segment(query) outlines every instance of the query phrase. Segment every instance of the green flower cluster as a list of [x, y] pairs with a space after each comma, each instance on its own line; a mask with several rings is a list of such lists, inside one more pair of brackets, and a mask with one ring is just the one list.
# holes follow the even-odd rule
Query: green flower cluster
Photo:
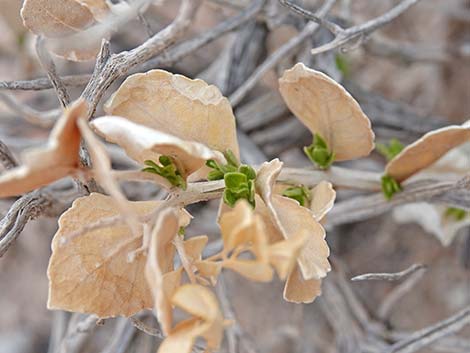
[[395, 193], [402, 191], [401, 185], [394, 179], [391, 176], [387, 175], [383, 175], [381, 179], [382, 191], [386, 199], [389, 200], [392, 198]]
[[240, 199], [246, 199], [254, 208], [255, 204], [255, 187], [256, 171], [251, 166], [239, 163], [232, 151], [227, 150], [224, 154], [228, 164], [221, 165], [216, 161], [211, 159], [206, 162], [207, 166], [212, 169], [208, 175], [208, 180], [219, 180], [224, 179], [225, 183], [225, 188], [223, 196], [224, 202], [231, 207], [234, 207], [235, 203]]
[[321, 169], [327, 169], [333, 162], [335, 157], [334, 153], [329, 150], [325, 140], [317, 134], [315, 134], [311, 145], [304, 147], [304, 152], [311, 161]]
[[388, 145], [386, 144], [377, 144], [376, 147], [377, 151], [387, 159], [387, 161], [390, 161], [404, 149], [404, 146], [398, 139], [394, 138], [389, 141]]
[[290, 187], [284, 190], [282, 194], [284, 196], [295, 200], [298, 201], [301, 206], [306, 206], [310, 203], [311, 197], [309, 189], [302, 185], [300, 186], [296, 186]]
[[161, 165], [156, 164], [153, 160], [147, 160], [143, 163], [148, 167], [142, 169], [142, 171], [160, 175], [165, 178], [174, 186], [179, 187], [185, 190], [187, 185], [185, 180], [176, 166], [173, 160], [169, 156], [163, 155], [159, 157], [159, 162]]

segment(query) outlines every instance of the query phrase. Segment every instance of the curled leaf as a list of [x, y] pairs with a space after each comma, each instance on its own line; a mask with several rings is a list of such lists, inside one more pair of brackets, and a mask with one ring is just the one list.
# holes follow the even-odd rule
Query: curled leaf
[[175, 164], [178, 170], [184, 178], [198, 170], [205, 165], [206, 161], [210, 159], [224, 161], [222, 154], [212, 150], [201, 143], [186, 141], [174, 136], [133, 122], [121, 117], [111, 116], [107, 116], [98, 118], [91, 122], [91, 125], [99, 135], [103, 136], [107, 141], [118, 144], [123, 147], [127, 154], [133, 159], [143, 164], [147, 161], [158, 161], [161, 155], [170, 157]]
[[215, 150], [222, 152], [230, 149], [238, 158], [239, 152], [238, 143], [236, 138], [235, 119], [229, 102], [215, 86], [209, 85], [200, 79], [192, 80], [182, 75], [172, 74], [163, 70], [152, 70], [146, 73], [135, 74], [127, 78], [106, 104], [105, 111], [109, 114], [122, 116], [134, 122], [165, 133], [173, 135], [183, 140], [199, 142]]
[[323, 228], [308, 209], [299, 205], [296, 201], [285, 197], [273, 194], [274, 184], [282, 168], [282, 163], [276, 159], [270, 162], [265, 162], [259, 170], [256, 182], [257, 189], [267, 208], [269, 216], [274, 224], [285, 239], [290, 240], [307, 233], [307, 238], [301, 249], [297, 259], [297, 263], [289, 274], [284, 291], [284, 298], [289, 301], [296, 302], [311, 302], [320, 292], [320, 278], [325, 277], [331, 268], [328, 261], [329, 249], [325, 239], [325, 233]]
[[299, 303], [311, 303], [317, 296], [321, 295], [321, 279], [313, 279], [305, 280], [298, 266], [296, 266], [289, 276], [285, 285], [284, 290], [284, 299], [290, 302]]
[[175, 210], [171, 209], [163, 209], [159, 215], [155, 225], [152, 231], [149, 249], [145, 269], [145, 276], [154, 298], [154, 309], [158, 320], [161, 326], [163, 333], [167, 335], [171, 329], [173, 318], [173, 311], [170, 300], [180, 283], [182, 272], [181, 270], [173, 271], [173, 263], [175, 252], [175, 248], [172, 241], [177, 234], [180, 226], [178, 216]]
[[[95, 193], [75, 200], [71, 208], [64, 213], [59, 220], [59, 228], [52, 241], [52, 255], [48, 266], [49, 291], [48, 308], [94, 314], [102, 318], [120, 316], [130, 316], [144, 309], [151, 308], [153, 304], [152, 295], [148, 287], [144, 274], [146, 259], [143, 253], [138, 253], [132, 262], [128, 261], [128, 255], [142, 246], [141, 236], [132, 236], [131, 230], [124, 224], [106, 226], [100, 229], [87, 232], [71, 239], [66, 244], [61, 245], [63, 239], [67, 239], [67, 235], [83, 225], [96, 222], [103, 218], [119, 215], [119, 211], [111, 197]], [[140, 215], [145, 215], [157, 207], [158, 202], [154, 201], [130, 202], [133, 211]]]
[[335, 160], [341, 161], [354, 159], [368, 155], [374, 147], [374, 134], [369, 120], [356, 101], [344, 88], [329, 77], [322, 73], [306, 67], [303, 63], [298, 63], [292, 68], [285, 71], [279, 82], [279, 88], [282, 96], [288, 107], [296, 116], [312, 133], [321, 136], [325, 141], [328, 148], [334, 155]]
[[322, 181], [314, 187], [311, 191], [311, 197], [310, 210], [317, 221], [320, 222], [325, 216], [333, 207], [336, 196], [336, 192], [333, 188], [332, 184], [326, 181]]
[[22, 158], [22, 164], [18, 167], [10, 170], [0, 175], [0, 197], [6, 197], [20, 195], [51, 183], [72, 174], [79, 167], [79, 151], [81, 135], [77, 125], [78, 119], [86, 114], [87, 110], [87, 104], [83, 101], [78, 101], [64, 111], [62, 116], [55, 125], [49, 137], [48, 142], [46, 147], [38, 148], [25, 152]]
[[385, 173], [394, 179], [398, 182], [402, 182], [415, 174], [431, 165], [442, 157], [452, 149], [466, 142], [470, 142], [470, 123], [468, 122], [460, 126], [449, 126], [426, 133], [423, 137], [406, 147], [388, 163], [385, 169]]
[[174, 327], [168, 336], [161, 344], [157, 353], [189, 353], [198, 337], [204, 338], [207, 344], [207, 351], [215, 350], [219, 348], [223, 338], [223, 318], [215, 295], [208, 289], [202, 286], [193, 284], [186, 284], [177, 289], [171, 300], [173, 305], [192, 315], [192, 317], [181, 322]]
[[[250, 279], [257, 281], [270, 281], [273, 275], [273, 271], [269, 264], [268, 249], [268, 240], [265, 231], [263, 222], [261, 217], [253, 212], [252, 207], [244, 200], [240, 200], [236, 204], [233, 210], [224, 213], [219, 222], [224, 243], [224, 252], [227, 254], [234, 250], [234, 254], [228, 259], [223, 261], [223, 267], [231, 269]], [[255, 259], [239, 259], [237, 250], [242, 248], [241, 252], [248, 248], [253, 255]]]

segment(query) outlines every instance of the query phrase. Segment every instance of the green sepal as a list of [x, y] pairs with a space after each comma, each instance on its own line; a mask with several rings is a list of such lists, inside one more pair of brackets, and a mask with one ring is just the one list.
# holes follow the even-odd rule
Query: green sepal
[[236, 167], [238, 168], [239, 164], [238, 160], [234, 154], [230, 149], [228, 149], [224, 152], [224, 156], [227, 161], [227, 164], [231, 166]]
[[184, 190], [186, 189], [187, 185], [185, 180], [171, 158], [167, 156], [160, 156], [159, 161], [161, 165], [156, 164], [153, 160], [145, 160], [144, 163], [148, 167], [143, 168], [142, 171], [151, 173], [159, 175], [163, 177], [169, 181], [171, 185], [182, 188]]
[[325, 140], [317, 134], [315, 134], [311, 145], [304, 147], [304, 152], [313, 164], [317, 165], [321, 169], [327, 169], [333, 162], [335, 157], [334, 153], [329, 150]]
[[386, 144], [377, 144], [376, 147], [378, 153], [385, 157], [387, 161], [391, 160], [403, 150], [405, 146], [398, 140], [398, 139], [394, 138], [389, 141], [388, 145]]
[[247, 165], [241, 165], [238, 170], [239, 172], [244, 174], [245, 175], [246, 175], [249, 180], [254, 180], [256, 177], [256, 171], [251, 166]]
[[301, 206], [306, 206], [310, 201], [310, 193], [309, 189], [304, 186], [293, 186], [295, 187], [290, 187], [284, 190], [285, 191], [281, 194], [284, 196], [295, 200], [298, 201]]
[[395, 193], [402, 191], [401, 185], [394, 179], [391, 176], [387, 175], [383, 175], [381, 179], [382, 191], [386, 199], [389, 200], [392, 198]]
[[221, 171], [217, 170], [213, 170], [208, 173], [207, 178], [209, 181], [220, 180], [224, 178], [224, 173]]
[[466, 210], [458, 208], [450, 207], [446, 209], [445, 216], [446, 217], [455, 219], [457, 221], [461, 221], [467, 217], [468, 216], [468, 212]]

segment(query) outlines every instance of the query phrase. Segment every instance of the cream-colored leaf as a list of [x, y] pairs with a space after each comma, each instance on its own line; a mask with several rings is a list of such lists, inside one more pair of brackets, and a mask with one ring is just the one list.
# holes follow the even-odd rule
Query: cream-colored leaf
[[201, 236], [196, 236], [188, 239], [184, 241], [184, 246], [186, 255], [188, 259], [191, 263], [201, 260], [202, 253], [208, 241], [208, 237], [205, 235], [199, 235]]
[[78, 168], [79, 162], [79, 151], [81, 135], [77, 125], [77, 120], [86, 114], [87, 106], [84, 101], [78, 101], [69, 108], [65, 110], [62, 116], [55, 125], [49, 137], [47, 146], [40, 148], [27, 151], [22, 157], [22, 164], [18, 167], [10, 170], [0, 175], [0, 197], [6, 197], [20, 195], [51, 183], [72, 174]]
[[127, 154], [132, 158], [142, 164], [147, 160], [158, 161], [158, 156], [165, 155], [172, 157], [182, 175], [186, 176], [191, 174], [203, 167], [207, 159], [215, 159], [221, 162], [226, 162], [222, 154], [209, 148], [201, 143], [186, 141], [172, 135], [158, 131], [148, 127], [134, 123], [124, 118], [113, 116], [96, 118], [91, 124], [97, 133], [104, 137], [107, 141], [118, 144], [123, 147]]
[[321, 279], [313, 279], [305, 280], [298, 266], [295, 266], [293, 271], [289, 276], [284, 288], [284, 300], [295, 303], [309, 303], [313, 302], [315, 298], [321, 294]]
[[106, 0], [75, 0], [90, 11], [95, 19], [101, 21], [105, 19], [109, 14], [110, 9], [107, 4]]
[[[147, 284], [144, 274], [146, 258], [142, 252], [138, 253], [132, 262], [128, 262], [128, 255], [142, 246], [142, 241], [141, 237], [132, 236], [131, 230], [125, 225], [113, 225], [87, 232], [71, 239], [65, 244], [61, 245], [62, 241], [69, 234], [86, 224], [92, 224], [103, 218], [119, 215], [119, 210], [111, 197], [96, 193], [75, 200], [71, 208], [62, 215], [59, 220], [59, 229], [55, 235], [52, 244], [52, 255], [48, 266], [49, 289], [48, 308], [53, 309], [58, 309], [76, 312], [92, 313], [102, 318], [120, 316], [130, 316], [153, 305], [152, 295]], [[149, 213], [158, 206], [159, 202], [155, 201], [131, 202], [131, 207], [137, 214], [142, 215]]]
[[333, 207], [336, 196], [336, 193], [331, 183], [326, 181], [322, 181], [314, 187], [311, 191], [311, 197], [310, 210], [314, 216], [319, 223], [323, 218]]
[[183, 140], [199, 142], [211, 148], [221, 152], [230, 149], [238, 156], [239, 150], [236, 136], [235, 119], [229, 102], [215, 86], [209, 85], [200, 79], [192, 80], [182, 75], [172, 74], [163, 70], [152, 70], [146, 73], [135, 74], [127, 78], [118, 90], [105, 105], [105, 111], [109, 114], [122, 116], [134, 122], [175, 136]]
[[90, 10], [75, 0], [25, 0], [21, 12], [24, 25], [34, 33], [45, 37], [52, 40], [54, 45], [48, 45], [48, 47], [54, 54], [75, 61], [92, 60], [99, 49], [100, 38], [94, 45], [84, 48], [79, 44], [72, 41], [62, 40], [58, 43], [56, 41], [83, 30], [91, 26], [95, 21], [93, 16]]
[[388, 163], [385, 169], [386, 173], [397, 181], [402, 182], [416, 173], [426, 168], [431, 165], [442, 157], [452, 149], [462, 144], [470, 141], [470, 121], [460, 126], [451, 126], [435, 130], [428, 133], [418, 140], [406, 147]]
[[443, 246], [449, 246], [452, 242], [459, 231], [463, 228], [470, 226], [470, 216], [467, 215], [463, 220], [457, 220], [450, 215], [446, 215], [447, 207], [443, 205], [434, 205], [427, 203], [411, 203], [395, 208], [393, 212], [393, 216], [398, 223], [417, 223], [426, 231], [434, 235], [440, 241]]
[[137, 234], [139, 231], [139, 224], [137, 215], [133, 211], [127, 199], [121, 190], [119, 184], [114, 178], [112, 172], [112, 164], [104, 146], [98, 139], [91, 130], [88, 125], [88, 121], [84, 119], [78, 119], [77, 124], [81, 134], [87, 145], [93, 169], [93, 173], [96, 180], [110, 196], [112, 196], [124, 217], [127, 223], [132, 230], [133, 234]]
[[270, 282], [273, 277], [273, 271], [269, 263], [265, 263], [255, 260], [241, 260], [232, 258], [227, 260], [223, 261], [223, 268], [226, 268], [238, 273], [243, 276], [253, 281], [264, 282]]
[[282, 168], [282, 163], [278, 159], [263, 163], [258, 172], [256, 182], [256, 188], [268, 208], [272, 220], [286, 240], [305, 231], [309, 233], [309, 238], [303, 248], [298, 259], [298, 264], [305, 279], [320, 278], [325, 277], [331, 268], [328, 261], [329, 249], [325, 239], [325, 232], [322, 226], [316, 221], [314, 216], [307, 208], [300, 206], [297, 201], [278, 195], [273, 195], [273, 191], [274, 184]]
[[301, 250], [308, 240], [309, 236], [308, 232], [305, 231], [288, 239], [280, 241], [269, 246], [269, 261], [276, 270], [280, 279], [285, 280], [294, 267]]
[[201, 337], [205, 339], [208, 352], [219, 348], [223, 338], [223, 318], [215, 295], [208, 289], [202, 286], [193, 284], [188, 284], [178, 288], [172, 298], [172, 304], [193, 316], [193, 317], [180, 323], [174, 327], [169, 336], [163, 341], [158, 350], [158, 353], [189, 353], [197, 337]]
[[279, 82], [279, 88], [282, 96], [288, 107], [305, 126], [314, 134], [319, 134], [326, 142], [330, 150], [334, 152], [336, 161], [350, 160], [366, 156], [374, 149], [374, 134], [371, 128], [371, 123], [360, 107], [356, 100], [340, 85], [328, 76], [318, 71], [308, 68], [303, 63], [298, 63], [292, 68], [285, 71]]
[[[179, 221], [176, 211], [172, 209], [165, 209], [160, 212], [155, 225], [152, 231], [150, 243], [145, 270], [146, 279], [154, 298], [154, 309], [158, 320], [164, 334], [168, 334], [171, 329], [173, 316], [170, 300], [181, 279], [181, 271], [172, 271], [175, 251], [172, 241], [177, 234], [179, 227]], [[163, 281], [166, 274], [166, 282]]]

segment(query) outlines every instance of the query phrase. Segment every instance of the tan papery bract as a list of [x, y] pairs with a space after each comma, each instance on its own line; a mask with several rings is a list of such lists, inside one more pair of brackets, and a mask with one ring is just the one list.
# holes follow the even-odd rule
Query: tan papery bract
[[173, 263], [175, 252], [175, 248], [172, 242], [179, 230], [179, 221], [177, 212], [173, 209], [163, 209], [159, 215], [152, 232], [145, 270], [145, 274], [146, 278], [154, 297], [154, 310], [163, 332], [166, 336], [170, 333], [173, 319], [173, 311], [171, 303], [171, 298], [181, 281], [181, 277], [182, 273], [181, 269], [173, 271]]
[[418, 172], [430, 166], [452, 149], [466, 142], [470, 142], [470, 123], [468, 122], [460, 126], [450, 126], [432, 131], [427, 133], [418, 140], [406, 147], [388, 163], [385, 169], [385, 173], [393, 178], [398, 182], [402, 182]]
[[326, 181], [322, 181], [314, 187], [311, 191], [311, 195], [310, 210], [314, 216], [319, 223], [329, 211], [333, 208], [334, 202], [336, 198], [336, 192], [333, 188], [332, 184]]
[[173, 135], [183, 140], [199, 142], [217, 151], [224, 152], [230, 148], [238, 157], [239, 151], [236, 135], [235, 120], [229, 101], [220, 92], [217, 87], [210, 85], [199, 79], [193, 80], [181, 75], [173, 74], [163, 70], [152, 70], [146, 73], [135, 74], [127, 78], [106, 104], [104, 109], [108, 114], [122, 116], [134, 122], [165, 133]]
[[104, 0], [75, 0], [90, 11], [95, 19], [99, 21], [101, 21], [105, 19], [109, 14], [110, 10], [106, 1]]
[[119, 144], [131, 158], [142, 164], [147, 160], [151, 160], [158, 163], [158, 156], [165, 155], [172, 157], [182, 175], [186, 177], [205, 166], [206, 159], [214, 159], [224, 163], [225, 159], [221, 153], [212, 150], [203, 144], [191, 141], [186, 141], [172, 135], [140, 125], [121, 117], [113, 116], [106, 116], [94, 120], [91, 124], [97, 133], [102, 136], [108, 141], [114, 143]]
[[[112, 197], [94, 193], [88, 196], [76, 199], [70, 209], [63, 213], [59, 220], [59, 228], [52, 242], [52, 255], [48, 266], [49, 291], [48, 308], [94, 314], [102, 318], [120, 316], [131, 316], [143, 309], [151, 308], [153, 304], [153, 299], [144, 275], [146, 256], [141, 252], [137, 253], [133, 261], [129, 262], [128, 255], [142, 246], [142, 238], [134, 236], [127, 225], [120, 224], [108, 226], [82, 234], [73, 238], [62, 244], [68, 235], [86, 224], [91, 224], [107, 217], [113, 217], [120, 213]], [[158, 201], [130, 202], [133, 211], [140, 215], [148, 214], [159, 205]]]
[[216, 298], [214, 294], [208, 289], [202, 286], [194, 284], [186, 284], [177, 289], [171, 300], [173, 305], [192, 315], [192, 317], [177, 324], [171, 331], [167, 338], [161, 344], [157, 353], [190, 353], [197, 337], [201, 337], [205, 339], [208, 351], [213, 351], [218, 349], [222, 343], [224, 326], [223, 325], [223, 317]]
[[21, 12], [24, 25], [34, 33], [43, 36], [51, 41], [46, 42], [48, 48], [55, 54], [69, 60], [76, 61], [93, 60], [100, 47], [100, 38], [90, 46], [82, 47], [78, 43], [74, 43], [65, 39], [69, 36], [82, 31], [86, 29], [95, 23], [95, 19], [92, 13], [87, 7], [83, 6], [76, 0], [25, 0]]
[[[256, 188], [264, 202], [269, 212], [269, 216], [284, 238], [289, 240], [307, 233], [308, 237], [299, 254], [297, 261], [288, 277], [284, 292], [284, 298], [289, 301], [300, 302], [307, 301], [312, 301], [319, 293], [318, 286], [311, 283], [316, 283], [330, 271], [331, 267], [328, 261], [329, 249], [325, 239], [325, 232], [323, 228], [308, 209], [299, 205], [297, 201], [278, 195], [273, 194], [274, 184], [282, 168], [282, 162], [276, 159], [269, 162], [265, 162], [258, 171], [256, 183]], [[303, 300], [297, 300], [299, 296]], [[298, 296], [294, 293], [300, 293]]]
[[77, 120], [86, 114], [87, 110], [87, 104], [83, 101], [78, 101], [64, 111], [62, 116], [55, 125], [49, 137], [47, 146], [34, 149], [25, 152], [22, 157], [22, 164], [15, 168], [7, 171], [0, 175], [0, 197], [7, 197], [20, 195], [51, 183], [74, 173], [77, 169], [79, 165], [79, 151], [81, 135], [77, 125]]
[[244, 276], [253, 280], [266, 282], [272, 280], [273, 272], [269, 263], [268, 248], [268, 239], [266, 235], [264, 225], [261, 217], [253, 212], [252, 208], [247, 201], [242, 199], [237, 202], [234, 208], [229, 211], [224, 212], [221, 216], [219, 223], [224, 244], [224, 251], [226, 255], [233, 250], [238, 248], [247, 249], [253, 254], [255, 260], [245, 259], [240, 259], [236, 256], [232, 255], [230, 258], [223, 261], [223, 267], [235, 271]]
[[336, 161], [350, 160], [366, 156], [374, 149], [374, 134], [371, 128], [371, 123], [360, 107], [356, 100], [340, 85], [325, 74], [307, 67], [303, 63], [298, 63], [293, 68], [286, 70], [279, 80], [279, 88], [284, 101], [297, 118], [314, 134], [319, 134], [326, 142], [329, 148], [335, 155]]

